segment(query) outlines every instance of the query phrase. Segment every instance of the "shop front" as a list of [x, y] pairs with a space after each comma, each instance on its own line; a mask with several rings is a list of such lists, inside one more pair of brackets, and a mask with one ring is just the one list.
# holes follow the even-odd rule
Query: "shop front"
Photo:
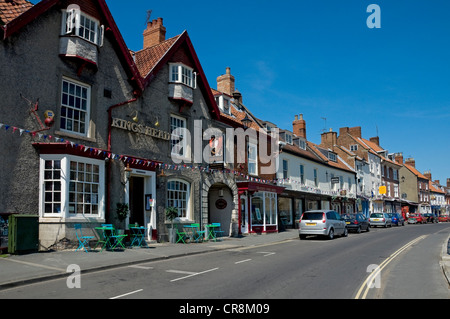
[[239, 201], [240, 205], [239, 218], [239, 224], [240, 233], [269, 233], [278, 232], [279, 228], [278, 219], [278, 203], [277, 205], [278, 196], [284, 189], [283, 187], [267, 184], [255, 182], [238, 182]]

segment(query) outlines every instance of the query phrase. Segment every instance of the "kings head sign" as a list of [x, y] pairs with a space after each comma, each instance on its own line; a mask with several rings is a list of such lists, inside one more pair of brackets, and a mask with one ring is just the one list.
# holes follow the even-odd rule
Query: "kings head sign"
[[171, 134], [154, 128], [133, 122], [117, 118], [113, 118], [112, 121], [111, 127], [114, 127], [130, 131], [135, 133], [142, 134], [153, 137], [165, 140], [170, 140], [171, 138]]

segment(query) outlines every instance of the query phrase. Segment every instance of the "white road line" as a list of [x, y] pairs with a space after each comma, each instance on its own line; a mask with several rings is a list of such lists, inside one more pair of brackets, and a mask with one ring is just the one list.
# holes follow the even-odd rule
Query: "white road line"
[[147, 266], [135, 265], [131, 265], [127, 267], [132, 268], [142, 269], [146, 270], [153, 269], [155, 268]]
[[174, 282], [176, 281], [185, 279], [191, 277], [214, 271], [220, 268], [215, 268], [213, 269], [207, 270], [202, 272], [196, 273], [191, 274], [187, 276], [178, 278], [176, 279], [171, 280], [170, 282]]
[[273, 252], [258, 252], [261, 254], [266, 254], [262, 257], [270, 256], [276, 254]]
[[238, 264], [250, 261], [253, 259], [245, 259], [247, 260], [243, 260], [235, 262], [235, 264]]
[[133, 291], [128, 293], [113, 297], [109, 298], [110, 299], [116, 299], [126, 296], [136, 293], [143, 291], [143, 289], [138, 289], [140, 290]]
[[197, 272], [193, 272], [178, 270], [166, 270], [166, 272], [173, 273], [187, 274], [190, 275], [197, 274]]

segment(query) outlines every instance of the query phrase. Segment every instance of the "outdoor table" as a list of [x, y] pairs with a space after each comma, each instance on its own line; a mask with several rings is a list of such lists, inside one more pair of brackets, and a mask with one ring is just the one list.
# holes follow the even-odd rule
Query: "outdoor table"
[[104, 243], [102, 249], [102, 251], [105, 247], [108, 248], [108, 247], [113, 250], [119, 245], [123, 248], [125, 248], [122, 242], [123, 240], [127, 235], [116, 235], [115, 232], [114, 227], [111, 225], [103, 225], [100, 227], [95, 227], [95, 229], [100, 230], [102, 231], [103, 239], [103, 240], [98, 241]]
[[211, 239], [215, 241], [216, 241], [216, 236], [214, 230], [214, 228], [218, 228], [220, 226], [212, 224], [208, 224], [206, 225], [205, 225], [207, 229], [207, 238], [208, 240]]
[[130, 226], [131, 233], [132, 239], [130, 246], [132, 246], [135, 244], [140, 247], [142, 247], [144, 246], [148, 248], [148, 246], [145, 240], [145, 233], [147, 229], [143, 226]]

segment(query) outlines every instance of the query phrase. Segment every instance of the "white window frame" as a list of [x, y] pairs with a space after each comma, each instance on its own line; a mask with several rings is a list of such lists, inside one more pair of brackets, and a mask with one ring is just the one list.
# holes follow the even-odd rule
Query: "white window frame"
[[[66, 132], [83, 136], [89, 137], [90, 125], [91, 101], [91, 86], [81, 82], [64, 77], [63, 77], [61, 82], [60, 103], [60, 130]], [[84, 132], [80, 132], [80, 125], [78, 131], [74, 129], [74, 123], [79, 121], [79, 125], [84, 124]], [[78, 87], [81, 91], [86, 90], [86, 97], [77, 95]], [[64, 85], [65, 81], [68, 85], [68, 92], [65, 92]], [[74, 85], [74, 95], [70, 91], [70, 87]], [[72, 124], [71, 129], [68, 129], [69, 120]], [[86, 104], [85, 109], [83, 109], [83, 104], [84, 100]], [[80, 113], [77, 121], [76, 112]], [[63, 116], [63, 108], [67, 110]], [[63, 126], [62, 124], [63, 118], [65, 121]], [[84, 113], [84, 120], [82, 120], [82, 116]], [[73, 103], [71, 103], [71, 99], [73, 99]], [[76, 106], [78, 102], [79, 107]]]
[[287, 159], [283, 159], [282, 162], [282, 167], [283, 165], [282, 169], [283, 179], [285, 179], [289, 178], [289, 161]]
[[[100, 47], [104, 46], [103, 45], [104, 37], [104, 25], [100, 25], [100, 21], [94, 18], [95, 17], [90, 16], [76, 8], [76, 6], [72, 6], [72, 8], [62, 11], [62, 16], [61, 35], [73, 35], [81, 38]], [[86, 24], [89, 23], [89, 26]], [[83, 31], [83, 34], [80, 33]]]
[[[105, 215], [105, 169], [105, 165], [104, 161], [90, 158], [64, 154], [40, 154], [40, 186], [39, 190], [40, 194], [39, 212], [39, 216], [43, 218], [53, 217], [69, 219], [89, 218], [104, 219]], [[77, 182], [71, 180], [70, 167], [70, 162], [73, 162], [93, 165], [97, 165], [99, 169], [98, 176], [98, 183], [80, 183], [84, 187], [76, 193], [83, 195], [83, 202], [85, 199], [84, 195], [93, 194], [90, 192], [85, 192], [84, 186], [96, 184], [98, 187], [98, 195], [96, 201], [98, 208], [96, 214], [76, 213], [71, 213], [69, 209], [70, 189], [70, 182]], [[45, 161], [60, 161], [60, 179], [61, 188], [60, 192], [61, 194], [60, 199], [61, 205], [59, 213], [45, 213], [46, 193], [46, 181], [50, 180], [45, 178]], [[58, 179], [53, 179], [51, 180], [55, 181]]]
[[185, 85], [194, 89], [196, 89], [197, 85], [197, 74], [192, 68], [187, 66], [182, 63], [170, 63], [169, 66], [169, 82], [174, 83], [181, 83]]
[[[167, 180], [166, 201], [167, 207], [176, 207], [178, 210], [178, 216], [175, 220], [182, 221], [186, 221], [191, 220], [191, 184], [185, 180], [174, 178]], [[186, 190], [168, 189], [172, 182], [181, 184], [186, 186]], [[183, 199], [179, 196], [170, 196], [170, 192], [179, 193], [178, 195], [184, 194]]]
[[[181, 159], [189, 159], [188, 140], [187, 122], [186, 118], [171, 114], [170, 117], [170, 125], [171, 141], [170, 145], [171, 149], [170, 150], [172, 158]], [[174, 152], [177, 148], [181, 148], [180, 152]], [[183, 138], [180, 142], [179, 138]]]
[[[250, 141], [248, 143], [247, 158], [248, 156], [248, 174], [253, 175], [257, 175], [258, 173], [258, 151], [257, 144]], [[254, 167], [254, 169], [250, 170], [250, 167]], [[250, 165], [250, 164], [254, 164], [255, 165]]]

